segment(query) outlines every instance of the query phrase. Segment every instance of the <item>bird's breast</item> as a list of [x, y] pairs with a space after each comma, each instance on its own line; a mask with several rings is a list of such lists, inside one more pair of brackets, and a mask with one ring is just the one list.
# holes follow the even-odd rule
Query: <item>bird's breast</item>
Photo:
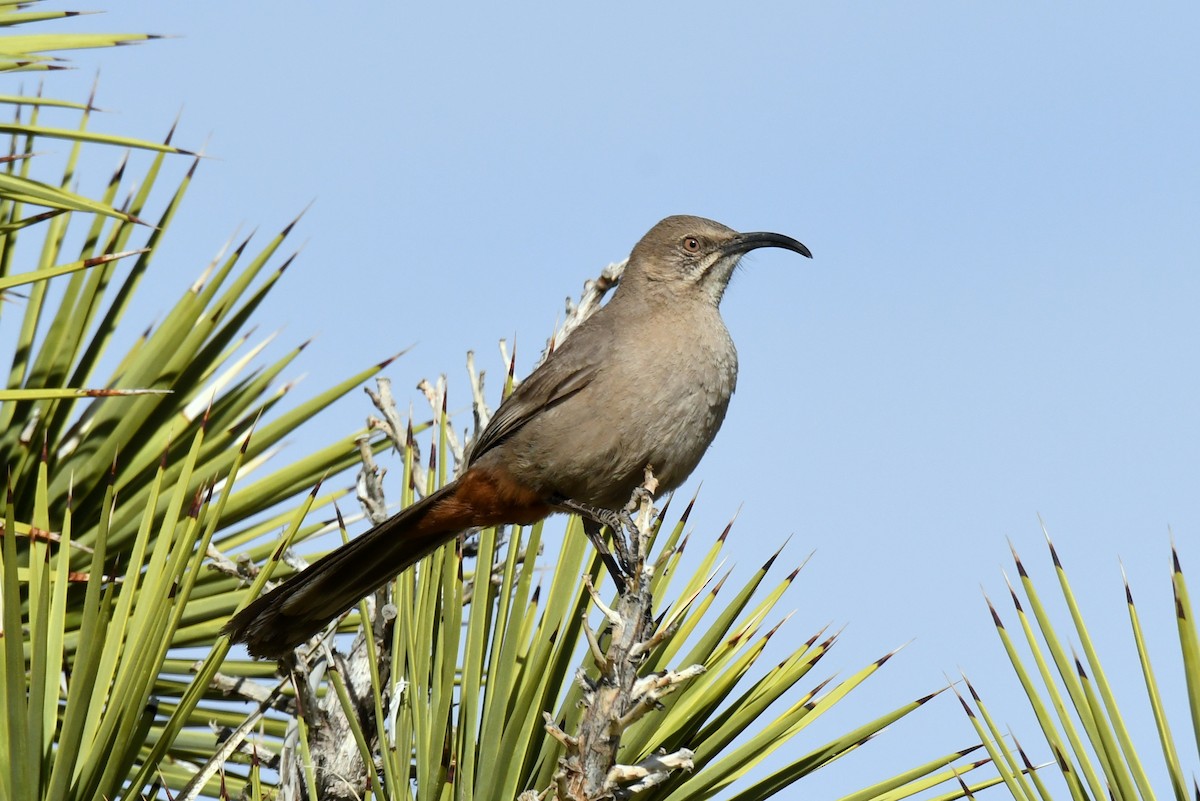
[[647, 402], [654, 411], [643, 444], [647, 461], [653, 468], [662, 490], [672, 489], [683, 483], [697, 466], [721, 427], [736, 385], [737, 359], [736, 350], [725, 326], [720, 322], [719, 327], [708, 325], [703, 336], [694, 336], [684, 345], [662, 354], [656, 370], [657, 390], [649, 388]]

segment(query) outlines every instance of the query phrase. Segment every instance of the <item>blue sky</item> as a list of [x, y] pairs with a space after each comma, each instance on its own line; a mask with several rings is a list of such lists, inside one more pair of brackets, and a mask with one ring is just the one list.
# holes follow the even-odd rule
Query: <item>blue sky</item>
[[[76, 58], [78, 73], [52, 76], [50, 95], [81, 97], [100, 69], [101, 131], [157, 137], [183, 108], [177, 143], [209, 152], [142, 303], [149, 323], [240, 225], [275, 231], [315, 198], [299, 230], [305, 250], [257, 319], [285, 329], [281, 348], [318, 334], [302, 361], [314, 389], [411, 344], [416, 347], [388, 370], [402, 402], [423, 403], [412, 387], [419, 378], [450, 375], [452, 405], [467, 408], [464, 351], [473, 348], [499, 388], [498, 338], [517, 339], [520, 369], [528, 370], [568, 296], [666, 214], [699, 213], [743, 230], [776, 230], [799, 238], [815, 252], [811, 263], [774, 250], [754, 253], [736, 277], [722, 307], [742, 358], [739, 388], [722, 433], [684, 492], [703, 482], [694, 537], [707, 542], [740, 507], [733, 535], [743, 576], [791, 537], [782, 560], [791, 566], [815, 551], [791, 598], [793, 645], [827, 623], [849, 626], [825, 667], [847, 674], [899, 644], [914, 642], [804, 742], [808, 747], [939, 686], [961, 667], [1040, 760], [1048, 758], [991, 628], [979, 585], [1002, 602], [1010, 538], [1049, 593], [1052, 580], [1038, 515], [1056, 541], [1149, 763], [1158, 758], [1128, 637], [1118, 557], [1128, 570], [1166, 689], [1183, 699], [1169, 590], [1169, 529], [1192, 573], [1200, 568], [1198, 312], [1200, 305], [1200, 57], [1195, 4], [1018, 6], [951, 3], [609, 3], [586, 10], [567, 5], [215, 3], [127, 2], [59, 28], [148, 31], [180, 37]], [[832, 797], [974, 740], [960, 710], [946, 699], [848, 759], [798, 785], [791, 797]], [[369, 408], [357, 395], [312, 425], [313, 445], [359, 425]], [[1180, 706], [1176, 732], [1190, 731]]]

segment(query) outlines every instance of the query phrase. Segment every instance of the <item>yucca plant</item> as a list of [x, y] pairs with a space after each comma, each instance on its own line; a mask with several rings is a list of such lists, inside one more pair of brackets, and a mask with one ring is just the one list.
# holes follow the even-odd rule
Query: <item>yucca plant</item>
[[[1108, 678], [1056, 548], [1047, 540], [1061, 598], [1071, 620], [1066, 630], [1056, 620], [1014, 548], [1013, 554], [1024, 599], [1010, 582], [1009, 590], [1021, 633], [1010, 631], [993, 605], [988, 602], [996, 629], [1034, 712], [1048, 748], [1049, 763], [1042, 769], [1060, 775], [1063, 782], [1052, 787], [1032, 767], [1030, 758], [1014, 743], [1011, 747], [974, 688], [969, 686], [974, 708], [963, 702], [1014, 798], [1025, 801], [1069, 794], [1072, 799], [1149, 799], [1168, 795], [1166, 788], [1155, 788], [1145, 767], [1145, 759], [1158, 760], [1170, 784], [1169, 795], [1180, 801], [1195, 797], [1194, 778], [1190, 792], [1180, 749], [1193, 756], [1200, 751], [1200, 640], [1177, 550], [1172, 548], [1172, 591], [1187, 698], [1170, 698], [1160, 690], [1128, 580], [1124, 584], [1132, 641], [1142, 672], [1142, 688], [1115, 686]], [[1147, 704], [1156, 727], [1157, 741], [1137, 742], [1127, 726], [1122, 713], [1139, 699]], [[1169, 722], [1190, 714], [1192, 736], [1189, 747], [1177, 740]]]
[[[462, 450], [446, 416], [445, 385], [430, 389], [431, 414], [404, 422], [380, 392], [385, 438], [357, 432], [312, 453], [276, 458], [283, 438], [337, 397], [367, 381], [387, 364], [373, 364], [290, 409], [280, 379], [304, 346], [264, 362], [270, 336], [251, 342], [252, 316], [291, 260], [279, 255], [291, 224], [254, 253], [244, 241], [204, 266], [170, 311], [120, 355], [109, 352], [119, 329], [145, 324], [130, 317], [135, 292], [148, 276], [199, 162], [174, 145], [93, 133], [93, 105], [14, 95], [1, 99], [13, 113], [0, 189], [0, 324], [12, 324], [10, 375], [0, 395], [0, 449], [6, 469], [0, 568], [0, 708], [0, 801], [43, 798], [242, 797], [507, 798], [639, 793], [644, 798], [763, 798], [854, 750], [933, 696], [905, 703], [829, 742], [810, 742], [805, 729], [883, 665], [888, 656], [839, 681], [809, 677], [836, 638], [821, 631], [806, 636], [775, 666], [760, 666], [767, 641], [783, 632], [787, 616], [776, 611], [797, 572], [767, 580], [777, 560], [739, 580], [719, 564], [729, 533], [695, 540], [711, 544], [690, 576], [681, 572], [687, 514], [667, 526], [665, 513], [643, 508], [645, 582], [635, 601], [602, 598], [601, 564], [572, 519], [559, 546], [543, 527], [483, 530], [476, 539], [443, 547], [336, 626], [341, 631], [361, 630], [344, 655], [345, 639], [316, 641], [278, 677], [275, 665], [238, 659], [218, 632], [223, 622], [286, 565], [302, 566], [292, 547], [323, 532], [346, 531], [334, 504], [348, 489], [319, 490], [321, 480], [366, 459], [361, 496], [372, 499], [371, 455], [393, 444], [402, 463], [403, 502], [444, 482]], [[958, 777], [986, 764], [955, 750], [849, 796], [855, 801], [899, 799], [949, 781], [943, 799], [961, 795]], [[150, 38], [130, 37], [0, 37], [0, 61], [10, 70], [53, 70], [55, 50]], [[602, 687], [615, 691], [606, 765], [581, 749], [584, 728], [596, 725]], [[112, 179], [91, 198], [70, 190], [81, 162], [100, 158], [118, 161]], [[37, 154], [45, 136], [71, 143], [65, 170], [51, 175]], [[9, 5], [0, 5], [0, 26], [55, 17]], [[747, 774], [781, 747], [789, 756], [768, 776]], [[596, 282], [578, 310], [593, 307], [615, 276]], [[416, 444], [427, 429], [434, 440], [425, 470]], [[487, 413], [479, 380], [472, 387], [477, 415]], [[580, 771], [601, 771], [588, 786], [570, 783]], [[553, 568], [539, 567], [542, 546], [554, 547]], [[647, 612], [631, 627], [625, 608]]]
[[[594, 589], [602, 580], [602, 562], [573, 517], [546, 570], [534, 556], [553, 539], [544, 526], [480, 531], [476, 540], [444, 546], [333, 628], [360, 632], [346, 650], [321, 637], [298, 650], [287, 679], [239, 685], [249, 699], [272, 699], [254, 712], [272, 722], [289, 683], [296, 689], [297, 726], [238, 731], [248, 744], [232, 743], [251, 762], [268, 753], [290, 798], [596, 798], [635, 793], [646, 799], [765, 798], [861, 746], [887, 726], [924, 705], [933, 695], [907, 703], [829, 742], [807, 742], [804, 730], [888, 661], [890, 653], [845, 679], [813, 681], [808, 676], [837, 639], [823, 630], [800, 638], [786, 628], [790, 615], [774, 612], [800, 570], [795, 568], [768, 584], [779, 554], [739, 585], [721, 559], [732, 530], [712, 537], [693, 573], [680, 574], [691, 502], [676, 522], [666, 526], [667, 506], [652, 516], [647, 502], [639, 529], [648, 532], [643, 606], [629, 606], [633, 592], [606, 600]], [[412, 426], [383, 425], [404, 432], [396, 438], [408, 503], [417, 485], [429, 492], [447, 478], [447, 467], [462, 450], [450, 431], [443, 383], [429, 397], [435, 420], [429, 467], [421, 474]], [[945, 781], [953, 784], [945, 798], [961, 794], [956, 778], [989, 762], [967, 760], [968, 749], [947, 754], [854, 794], [855, 799], [904, 798]], [[603, 723], [613, 742], [594, 794], [567, 792], [572, 776], [586, 772], [598, 749], [585, 747], [580, 733], [596, 728], [588, 716], [609, 713], [616, 702], [600, 699], [605, 690], [620, 694], [616, 660], [633, 659], [622, 713]], [[771, 668], [758, 663], [772, 637], [790, 637], [798, 646]], [[744, 777], [779, 748], [789, 755], [782, 768], [748, 783]], [[227, 659], [222, 672], [250, 676], [258, 664]], [[622, 632], [641, 627], [640, 632], [615, 655]], [[394, 410], [383, 405], [384, 419], [397, 420]], [[334, 685], [320, 697], [325, 676]], [[978, 781], [975, 790], [999, 780]]]
[[[92, 132], [93, 105], [12, 94], [0, 98], [11, 112], [0, 189], [0, 309], [11, 366], [0, 396], [0, 453], [5, 470], [0, 578], [4, 653], [0, 663], [0, 704], [7, 716], [0, 733], [0, 799], [140, 796], [153, 782], [180, 787], [191, 777], [175, 761], [211, 754], [219, 693], [191, 677], [195, 658], [182, 659], [181, 645], [210, 649], [221, 620], [233, 608], [240, 575], [211, 569], [220, 547], [279, 525], [322, 477], [357, 461], [353, 434], [310, 455], [295, 454], [277, 471], [266, 466], [285, 436], [316, 412], [381, 369], [374, 364], [305, 403], [285, 410], [288, 384], [276, 384], [304, 345], [260, 365], [269, 336], [252, 343], [247, 332], [249, 319], [289, 262], [276, 257], [291, 225], [255, 253], [244, 243], [198, 271], [170, 312], [119, 356], [108, 351], [118, 329], [145, 324], [128, 318], [133, 296], [150, 269], [197, 165], [186, 152], [170, 144]], [[48, 51], [135, 41], [148, 36], [0, 36], [0, 61], [8, 71], [51, 70], [60, 64]], [[69, 190], [82, 162], [102, 158], [118, 167], [93, 199]], [[42, 164], [46, 137], [70, 144], [64, 170], [52, 174]], [[0, 11], [0, 26], [61, 17], [63, 12], [35, 13], [10, 4]], [[149, 162], [133, 177], [129, 151], [149, 154]], [[177, 176], [161, 201], [152, 200], [170, 170]], [[305, 502], [326, 507], [343, 489]]]

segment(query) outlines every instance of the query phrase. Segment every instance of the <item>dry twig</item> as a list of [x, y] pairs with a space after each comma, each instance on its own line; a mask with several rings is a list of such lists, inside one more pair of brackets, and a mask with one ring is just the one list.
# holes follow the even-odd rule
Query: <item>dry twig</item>
[[[575, 734], [569, 734], [560, 729], [549, 714], [545, 716], [547, 732], [565, 747], [552, 786], [544, 794], [553, 799], [584, 801], [625, 797], [665, 781], [673, 771], [692, 768], [692, 752], [684, 748], [672, 754], [654, 754], [631, 766], [616, 762], [622, 733], [637, 720], [660, 706], [661, 699], [704, 670], [700, 665], [640, 677], [638, 671], [652, 644], [661, 640], [661, 632], [656, 632], [652, 612], [653, 598], [650, 589], [656, 564], [648, 558], [649, 540], [656, 513], [651, 502], [657, 484], [648, 468], [644, 485], [634, 492], [630, 512], [637, 512], [636, 520], [630, 528], [627, 548], [632, 564], [627, 586], [613, 608], [604, 603], [586, 576], [587, 589], [610, 627], [608, 650], [602, 651], [597, 634], [585, 626], [591, 659], [599, 670], [599, 679], [591, 679], [582, 669], [576, 676], [584, 690], [584, 711]], [[615, 537], [626, 537], [626, 532], [615, 532]]]

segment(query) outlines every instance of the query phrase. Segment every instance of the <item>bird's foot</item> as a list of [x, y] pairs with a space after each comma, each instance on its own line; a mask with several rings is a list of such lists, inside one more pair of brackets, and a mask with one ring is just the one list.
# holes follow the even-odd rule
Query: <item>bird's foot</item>
[[[567, 498], [557, 498], [554, 502], [559, 508], [579, 514], [583, 518], [585, 532], [596, 548], [617, 585], [620, 592], [624, 592], [634, 568], [630, 556], [625, 531], [629, 530], [634, 537], [638, 536], [638, 530], [631, 515], [627, 510], [617, 511], [602, 508]], [[604, 539], [602, 529], [605, 525], [612, 531], [615, 556], [610, 552]]]

